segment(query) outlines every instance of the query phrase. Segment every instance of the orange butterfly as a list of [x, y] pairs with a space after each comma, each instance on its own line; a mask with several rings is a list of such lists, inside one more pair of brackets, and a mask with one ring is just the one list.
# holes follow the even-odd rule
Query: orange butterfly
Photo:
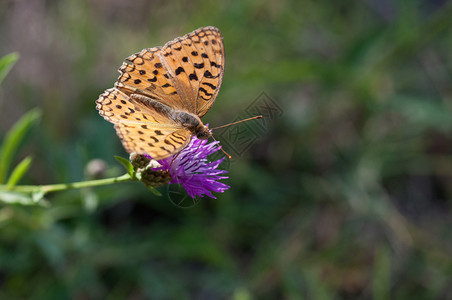
[[206, 114], [216, 99], [222, 82], [224, 71], [224, 48], [221, 33], [217, 28], [210, 26], [198, 29], [182, 37], [177, 38], [161, 47], [145, 49], [128, 57], [119, 69], [120, 75], [113, 88], [106, 90], [96, 101], [96, 108], [104, 119], [114, 124], [117, 133], [121, 140], [124, 147], [129, 153], [146, 154], [157, 160], [161, 160], [179, 152], [187, 146], [194, 134], [200, 139], [207, 139], [211, 136], [211, 132], [203, 123], [200, 118]]

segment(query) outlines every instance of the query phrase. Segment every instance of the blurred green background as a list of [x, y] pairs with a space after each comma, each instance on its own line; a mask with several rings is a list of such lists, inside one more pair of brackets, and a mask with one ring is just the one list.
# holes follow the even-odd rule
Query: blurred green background
[[108, 0], [20, 1], [0, 1], [0, 56], [16, 51], [21, 57], [3, 82], [0, 91], [0, 142], [16, 121], [31, 108], [39, 107], [43, 114], [38, 126], [33, 127], [12, 163], [32, 154], [34, 161], [22, 184], [47, 184], [90, 179], [84, 168], [97, 157], [109, 164], [105, 176], [119, 175], [124, 172], [112, 155], [126, 155], [112, 127], [97, 114], [94, 102], [100, 93], [114, 85], [122, 59], [144, 48], [158, 46], [199, 27], [213, 25], [222, 30], [226, 52], [225, 79], [215, 104], [203, 120], [215, 127], [241, 116], [263, 91], [279, 106], [283, 114], [265, 119], [265, 130], [258, 133], [248, 149], [223, 166], [228, 169], [230, 178], [224, 181], [232, 188], [215, 199], [204, 198], [192, 208], [178, 208], [168, 199], [165, 187], [159, 189], [165, 196], [157, 197], [138, 182], [48, 194], [48, 206], [0, 203], [0, 299], [238, 299], [444, 299], [452, 297], [452, 237], [451, 233], [452, 167], [452, 2], [436, 0], [286, 1], [136, 1]]

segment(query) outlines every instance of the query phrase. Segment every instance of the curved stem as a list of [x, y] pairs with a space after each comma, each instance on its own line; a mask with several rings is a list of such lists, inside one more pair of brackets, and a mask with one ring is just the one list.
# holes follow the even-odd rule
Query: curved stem
[[41, 193], [45, 194], [49, 192], [59, 191], [63, 190], [72, 189], [76, 189], [96, 186], [107, 185], [119, 182], [125, 182], [133, 180], [128, 173], [117, 177], [103, 179], [93, 180], [78, 182], [58, 184], [44, 185], [18, 185], [10, 188], [6, 185], [0, 185], [0, 191], [12, 191], [26, 193]]

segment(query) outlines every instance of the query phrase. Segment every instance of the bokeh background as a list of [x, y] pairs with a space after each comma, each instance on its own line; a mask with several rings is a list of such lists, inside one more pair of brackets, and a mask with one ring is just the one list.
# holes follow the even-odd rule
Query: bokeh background
[[92, 159], [102, 159], [108, 164], [104, 176], [116, 176], [125, 172], [112, 156], [126, 155], [111, 125], [98, 116], [94, 102], [105, 89], [112, 87], [124, 58], [144, 48], [161, 45], [201, 26], [214, 25], [223, 32], [226, 54], [226, 71], [220, 94], [204, 121], [215, 127], [240, 117], [263, 92], [281, 109], [281, 113], [265, 120], [265, 127], [242, 153], [226, 164], [230, 178], [224, 181], [232, 188], [215, 199], [204, 198], [192, 207], [178, 208], [169, 199], [165, 187], [159, 189], [164, 196], [157, 197], [138, 182], [54, 193], [46, 196], [47, 206], [0, 203], [0, 298], [70, 299], [357, 299], [444, 299], [452, 297], [452, 256], [451, 213], [452, 187], [452, 2], [437, 0], [388, 1], [372, 0], [351, 1], [210, 1], [4, 0], [0, 2], [0, 55], [16, 52], [21, 56], [2, 84], [0, 94], [0, 141], [23, 114], [35, 107], [42, 111], [41, 121], [30, 130], [12, 164], [32, 154], [33, 164], [21, 184], [48, 184], [91, 179], [85, 168]]

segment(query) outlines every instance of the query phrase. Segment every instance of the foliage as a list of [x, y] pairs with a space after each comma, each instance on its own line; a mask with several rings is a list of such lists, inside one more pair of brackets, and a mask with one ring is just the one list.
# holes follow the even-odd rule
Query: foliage
[[[174, 205], [167, 185], [158, 189], [164, 197], [158, 197], [137, 182], [51, 193], [41, 205], [11, 193], [0, 194], [0, 273], [2, 278], [0, 299], [24, 298], [201, 299], [350, 299], [357, 298], [432, 299], [451, 298], [452, 274], [450, 222], [452, 191], [450, 182], [452, 166], [452, 125], [450, 95], [452, 58], [450, 1], [337, 1], [333, 2], [291, 1], [172, 2], [150, 1], [42, 1], [0, 3], [1, 53], [19, 52], [21, 58], [12, 70], [13, 55], [0, 61], [0, 79], [11, 69], [2, 83], [0, 128], [13, 130], [1, 135], [0, 176], [2, 183], [44, 184], [86, 180], [99, 176], [85, 168], [93, 158], [103, 158], [109, 167], [100, 174], [105, 177], [123, 174], [113, 155], [126, 156], [111, 126], [96, 114], [94, 100], [117, 79], [116, 71], [125, 57], [144, 48], [156, 46], [199, 27], [213, 24], [222, 30], [226, 51], [226, 75], [217, 101], [203, 120], [215, 127], [261, 109], [267, 119], [213, 134], [234, 157], [222, 163], [229, 171], [231, 189], [214, 200], [204, 199], [186, 210]], [[273, 115], [262, 106], [251, 106], [263, 91], [268, 95], [279, 114]], [[33, 126], [41, 113], [34, 109], [18, 122], [23, 112], [33, 107], [42, 109], [41, 126]], [[237, 148], [244, 140], [249, 147]], [[233, 139], [242, 131], [239, 141]]]

